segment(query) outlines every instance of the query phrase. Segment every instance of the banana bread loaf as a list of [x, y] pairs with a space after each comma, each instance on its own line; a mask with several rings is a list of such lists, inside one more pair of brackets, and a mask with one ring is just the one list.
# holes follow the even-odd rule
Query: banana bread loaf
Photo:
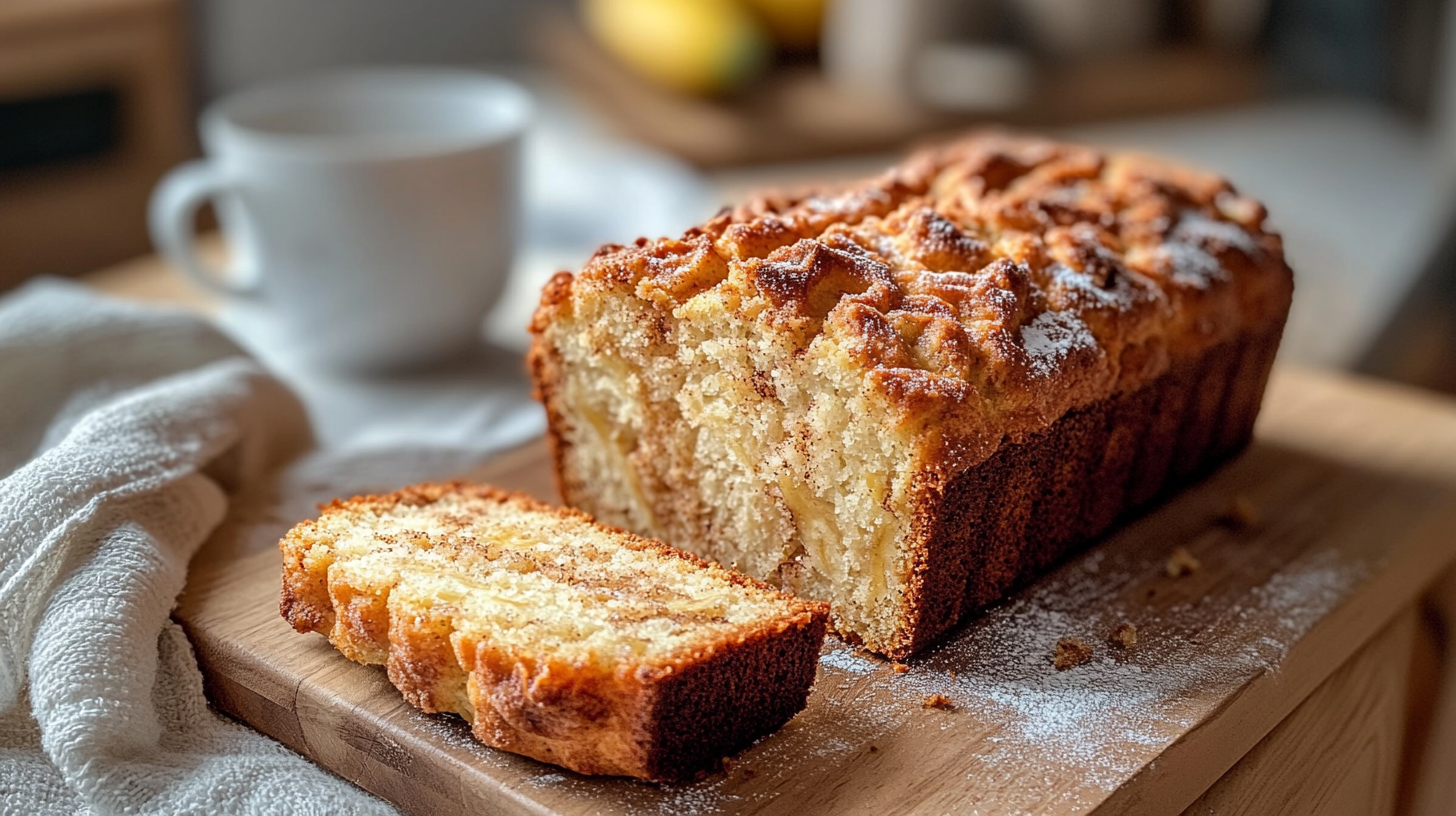
[[562, 272], [547, 285], [533, 323], [532, 371], [546, 414], [562, 499], [602, 520], [662, 540], [831, 605], [831, 626], [877, 652], [900, 658], [922, 648], [969, 610], [998, 598], [1135, 508], [1212, 468], [1248, 442], [1294, 288], [1278, 235], [1266, 229], [1264, 208], [1217, 177], [1154, 160], [993, 133], [922, 152], [881, 177], [835, 192], [760, 197], [674, 239], [602, 247], [576, 276]]
[[386, 496], [361, 497], [325, 507], [319, 520], [299, 523], [280, 543], [284, 559], [281, 613], [299, 632], [321, 632], [351, 660], [382, 665], [408, 701], [425, 712], [453, 712], [471, 721], [474, 735], [489, 745], [590, 774], [627, 775], [656, 781], [684, 778], [780, 727], [806, 705], [828, 616], [822, 604], [802, 601], [661, 544], [596, 524], [584, 516], [482, 486], [420, 485]]

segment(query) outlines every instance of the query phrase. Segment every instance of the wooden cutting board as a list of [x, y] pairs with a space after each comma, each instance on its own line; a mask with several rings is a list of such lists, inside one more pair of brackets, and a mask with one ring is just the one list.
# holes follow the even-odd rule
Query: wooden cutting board
[[[421, 715], [402, 702], [379, 668], [351, 664], [317, 635], [296, 635], [278, 616], [279, 556], [270, 544], [304, 514], [299, 499], [396, 487], [376, 470], [316, 474], [231, 517], [199, 557], [176, 615], [193, 639], [214, 705], [413, 814], [842, 813], [1178, 813], [1211, 787], [1334, 672], [1394, 620], [1456, 556], [1456, 406], [1435, 396], [1331, 375], [1276, 371], [1252, 448], [1209, 478], [1123, 528], [1023, 592], [968, 622], [904, 670], [830, 640], [807, 709], [786, 727], [737, 756], [726, 771], [691, 784], [666, 786], [583, 776], [480, 746], [457, 717]], [[543, 444], [536, 443], [495, 459], [467, 476], [554, 499]], [[1092, 663], [1058, 673], [1050, 655], [1061, 637], [1079, 638], [1096, 650]], [[1245, 497], [1259, 512], [1251, 529], [1219, 521], [1234, 497]], [[1176, 547], [1185, 547], [1202, 566], [1189, 576], [1170, 577], [1166, 563]], [[1137, 644], [1127, 651], [1110, 646], [1106, 636], [1121, 622], [1136, 626]], [[954, 708], [926, 707], [932, 694], [943, 694]]]

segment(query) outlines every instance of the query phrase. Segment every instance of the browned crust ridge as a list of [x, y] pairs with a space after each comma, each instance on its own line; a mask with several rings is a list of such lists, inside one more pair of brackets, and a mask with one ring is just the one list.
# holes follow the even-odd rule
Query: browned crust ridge
[[505, 647], [485, 635], [473, 639], [456, 630], [451, 619], [424, 609], [390, 609], [389, 587], [358, 587], [330, 581], [328, 563], [307, 563], [306, 556], [316, 543], [329, 543], [314, 520], [296, 525], [280, 542], [283, 560], [280, 614], [299, 632], [321, 632], [351, 660], [385, 666], [389, 678], [410, 704], [427, 713], [453, 712], [471, 721], [472, 733], [485, 744], [588, 774], [625, 775], [657, 782], [684, 779], [782, 726], [806, 705], [829, 615], [825, 605], [790, 597], [766, 585], [658, 542], [598, 524], [579, 511], [546, 506], [524, 495], [487, 486], [458, 483], [416, 485], [384, 496], [362, 496], [320, 507], [322, 515], [357, 514], [365, 525], [369, 516], [400, 504], [428, 505], [451, 493], [511, 506], [517, 510], [580, 520], [612, 533], [621, 546], [682, 560], [735, 585], [772, 594], [786, 605], [783, 615], [657, 660], [607, 666], [575, 665], [550, 654]]
[[541, 337], [553, 323], [570, 314], [574, 301], [608, 291], [630, 294], [664, 314], [711, 289], [734, 292], [734, 302], [761, 304], [741, 317], [803, 349], [826, 335], [847, 347], [871, 389], [883, 395], [900, 427], [934, 422], [945, 438], [943, 472], [950, 476], [989, 457], [1000, 443], [1044, 430], [1070, 410], [1136, 390], [1211, 347], [1286, 316], [1294, 284], [1279, 235], [1266, 227], [1266, 209], [1221, 177], [1138, 154], [1108, 152], [1034, 137], [987, 132], [919, 152], [881, 176], [837, 189], [763, 195], [672, 238], [603, 245], [577, 274], [561, 272], [546, 285], [533, 321], [532, 364], [542, 396], [547, 396], [551, 363]]

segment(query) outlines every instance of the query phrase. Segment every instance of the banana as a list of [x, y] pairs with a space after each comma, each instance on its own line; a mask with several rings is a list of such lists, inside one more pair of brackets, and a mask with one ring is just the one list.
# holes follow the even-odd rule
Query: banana
[[763, 20], [776, 42], [786, 49], [802, 51], [816, 47], [819, 41], [826, 0], [742, 0]]
[[733, 0], [583, 0], [582, 9], [587, 29], [606, 50], [641, 76], [675, 91], [697, 94], [718, 94], [733, 91], [761, 75], [768, 65], [770, 50], [768, 37], [751, 12]]

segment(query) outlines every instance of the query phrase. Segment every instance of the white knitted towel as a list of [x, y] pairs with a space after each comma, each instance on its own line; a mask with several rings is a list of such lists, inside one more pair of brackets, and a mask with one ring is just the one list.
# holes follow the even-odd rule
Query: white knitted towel
[[0, 804], [5, 814], [394, 814], [395, 810], [258, 734], [209, 710], [190, 644], [168, 616], [184, 583], [188, 560], [226, 512], [229, 495], [310, 444], [307, 418], [294, 395], [198, 318], [128, 306], [90, 296], [75, 285], [43, 280], [0, 300], [0, 669]]

